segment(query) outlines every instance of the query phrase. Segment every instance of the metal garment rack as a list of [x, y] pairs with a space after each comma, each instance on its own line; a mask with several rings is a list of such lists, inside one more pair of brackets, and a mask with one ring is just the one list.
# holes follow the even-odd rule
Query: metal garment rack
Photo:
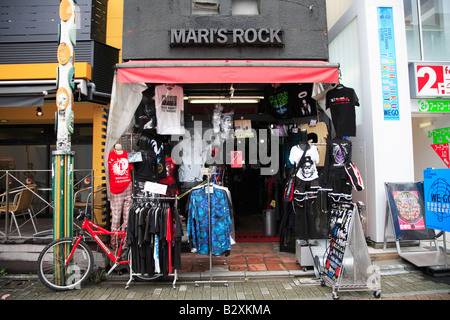
[[[345, 237], [341, 237], [341, 242], [336, 238], [330, 242], [330, 247], [328, 248], [327, 261], [325, 263], [324, 269], [321, 275], [321, 286], [328, 285], [332, 288], [332, 296], [334, 300], [339, 299], [338, 291], [373, 291], [373, 295], [376, 299], [381, 297], [381, 287], [380, 276], [378, 270], [372, 266], [372, 264], [365, 240], [358, 209], [355, 203], [347, 204], [353, 208], [348, 212], [346, 217], [341, 219], [348, 221], [343, 223], [348, 227], [346, 232], [338, 226], [338, 229], [334, 229], [337, 234], [345, 234]], [[331, 252], [334, 243], [339, 243], [341, 256], [340, 261], [333, 260]], [[336, 263], [337, 267], [332, 264]]]
[[[160, 273], [147, 277], [142, 275], [141, 273], [137, 273], [133, 271], [132, 262], [132, 250], [129, 250], [129, 261], [130, 259], [129, 266], [130, 270], [129, 275], [129, 279], [124, 289], [128, 289], [131, 282], [133, 281], [134, 277], [142, 277], [142, 281], [152, 281], [160, 278], [164, 275]], [[162, 197], [153, 195], [149, 196], [136, 196], [132, 195], [133, 200], [139, 199], [147, 201], [157, 200], [155, 201], [173, 201], [177, 202], [178, 197]], [[172, 288], [176, 290], [176, 283], [178, 276], [177, 269], [174, 269], [174, 272], [168, 275], [174, 277], [172, 284]]]
[[[208, 188], [207, 192], [208, 198], [208, 212], [209, 234], [209, 265], [210, 267], [209, 272], [210, 270], [209, 280], [203, 280], [195, 281], [195, 286], [199, 286], [201, 284], [213, 284], [211, 283], [223, 284], [228, 287], [228, 281], [213, 280], [212, 261], [213, 260], [211, 246], [212, 248], [211, 231], [212, 227], [211, 216], [211, 204], [210, 191]], [[207, 182], [206, 186], [211, 189], [210, 180], [210, 175], [214, 174], [215, 172], [215, 167], [211, 167], [213, 168], [204, 168], [202, 169], [202, 173], [207, 176]]]

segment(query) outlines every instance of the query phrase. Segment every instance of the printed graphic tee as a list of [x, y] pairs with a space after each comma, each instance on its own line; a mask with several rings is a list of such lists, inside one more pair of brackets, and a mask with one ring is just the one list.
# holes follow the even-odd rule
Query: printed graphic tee
[[[304, 181], [311, 181], [316, 179], [319, 177], [317, 168], [315, 163], [319, 163], [319, 153], [317, 147], [313, 145], [310, 145], [310, 148], [307, 150], [302, 162], [300, 165], [297, 175], [298, 178]], [[301, 149], [300, 145], [295, 145], [291, 150], [289, 159], [291, 163], [297, 165], [301, 159], [303, 155], [304, 151]]]
[[115, 194], [119, 194], [123, 192], [128, 186], [131, 182], [131, 177], [130, 170], [133, 170], [132, 164], [129, 163], [127, 158], [128, 152], [124, 150], [121, 155], [113, 151], [109, 153], [108, 160], [109, 173], [110, 183], [110, 189], [111, 193]]
[[265, 88], [264, 96], [265, 96], [264, 100], [266, 104], [266, 106], [268, 113], [273, 115], [276, 119], [287, 119], [292, 117], [289, 101], [289, 87], [285, 85], [281, 85], [276, 87], [269, 86]]
[[161, 135], [173, 135], [184, 134], [184, 106], [183, 87], [174, 85], [176, 86], [171, 87], [164, 85], [155, 86], [155, 103], [157, 122], [157, 133]]
[[326, 101], [326, 108], [331, 110], [332, 121], [336, 132], [336, 137], [356, 136], [356, 119], [355, 106], [359, 106], [359, 99], [353, 89], [344, 86], [338, 87], [327, 92]]
[[305, 84], [292, 85], [290, 88], [290, 101], [292, 101], [292, 117], [301, 117], [316, 116], [317, 114], [316, 101], [312, 97], [313, 87], [313, 83], [303, 83]]

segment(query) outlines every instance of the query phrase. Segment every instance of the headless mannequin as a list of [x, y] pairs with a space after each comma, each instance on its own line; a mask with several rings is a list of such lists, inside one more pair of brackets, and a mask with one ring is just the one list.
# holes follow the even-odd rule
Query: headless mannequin
[[302, 150], [305, 151], [307, 146], [308, 146], [307, 134], [307, 130], [301, 130], [300, 135], [301, 133], [301, 139], [299, 145]]
[[[318, 178], [311, 180], [305, 180], [297, 179], [294, 194], [295, 227], [296, 239], [306, 241], [310, 239], [311, 234], [311, 230], [314, 230], [315, 217], [314, 210], [314, 203], [317, 196], [317, 191], [319, 187]], [[301, 130], [300, 135], [300, 141], [298, 146], [305, 154], [305, 161], [312, 161], [310, 154], [306, 155], [307, 152], [313, 147], [309, 144], [308, 139], [307, 130]]]
[[[131, 197], [132, 191], [131, 178], [129, 171], [132, 167], [127, 160], [127, 152], [124, 151], [120, 143], [116, 143], [108, 159], [109, 164], [112, 168], [110, 166], [110, 175], [118, 176], [117, 181], [129, 181], [127, 186], [116, 191], [111, 190], [110, 200], [111, 210], [111, 230], [115, 231], [121, 228], [125, 230], [128, 220], [128, 215], [131, 205]], [[111, 239], [111, 244], [114, 249], [116, 247], [115, 239]], [[116, 153], [116, 157], [112, 155]], [[111, 185], [112, 187], [112, 180]]]
[[115, 143], [114, 151], [119, 155], [123, 154], [123, 152], [122, 145], [118, 143], [116, 145]]

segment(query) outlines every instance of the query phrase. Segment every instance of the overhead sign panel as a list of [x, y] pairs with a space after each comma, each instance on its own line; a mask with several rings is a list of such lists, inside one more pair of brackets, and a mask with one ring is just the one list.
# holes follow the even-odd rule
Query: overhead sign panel
[[450, 98], [450, 64], [434, 63], [410, 63], [409, 67], [410, 73], [411, 95], [412, 98]]

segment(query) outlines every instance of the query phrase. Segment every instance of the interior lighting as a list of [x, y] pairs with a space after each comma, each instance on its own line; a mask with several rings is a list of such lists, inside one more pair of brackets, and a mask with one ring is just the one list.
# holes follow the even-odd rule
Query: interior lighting
[[43, 112], [41, 107], [37, 107], [36, 111], [36, 115], [37, 117], [41, 117], [43, 116]]
[[189, 103], [194, 104], [252, 104], [259, 103], [261, 99], [261, 97], [253, 96], [255, 97], [218, 97], [210, 96], [212, 97], [204, 96], [199, 96], [197, 97], [189, 97], [188, 99]]

